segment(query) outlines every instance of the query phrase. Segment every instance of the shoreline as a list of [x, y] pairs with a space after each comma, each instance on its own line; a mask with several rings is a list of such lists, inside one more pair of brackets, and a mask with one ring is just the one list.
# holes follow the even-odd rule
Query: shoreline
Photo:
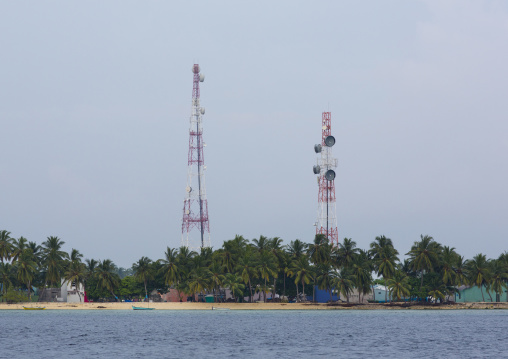
[[138, 306], [154, 308], [158, 310], [210, 310], [213, 308], [227, 308], [231, 310], [459, 310], [468, 309], [477, 310], [481, 309], [485, 310], [490, 309], [508, 309], [508, 302], [477, 302], [440, 305], [408, 305], [404, 303], [392, 303], [358, 304], [352, 303], [348, 305], [344, 303], [332, 305], [317, 303], [215, 303], [173, 302], [150, 303], [136, 302], [108, 302], [102, 303], [98, 302], [88, 303], [55, 303], [27, 302], [14, 304], [0, 303], [0, 310], [23, 310], [23, 306], [32, 307], [44, 307], [48, 310], [132, 310], [132, 306]]

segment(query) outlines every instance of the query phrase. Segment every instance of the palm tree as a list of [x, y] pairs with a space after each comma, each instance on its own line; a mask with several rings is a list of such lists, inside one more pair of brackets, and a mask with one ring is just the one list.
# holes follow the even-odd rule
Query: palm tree
[[225, 275], [224, 284], [226, 287], [230, 289], [232, 295], [235, 302], [237, 301], [236, 296], [242, 294], [244, 289], [245, 289], [245, 285], [241, 282], [243, 281], [240, 275], [229, 273]]
[[[257, 265], [260, 276], [264, 281], [265, 287], [267, 287], [267, 282], [270, 278], [270, 276], [275, 276], [278, 271], [277, 262], [275, 256], [271, 253], [265, 250], [260, 253], [259, 259]], [[264, 300], [266, 303], [267, 296], [266, 292], [264, 292]]]
[[446, 285], [450, 283], [454, 283], [455, 281], [456, 273], [454, 269], [457, 259], [457, 254], [454, 247], [450, 248], [449, 246], [444, 246], [441, 255], [441, 259], [440, 261], [441, 265], [442, 279], [444, 284]]
[[17, 260], [21, 256], [23, 252], [28, 246], [28, 240], [25, 238], [21, 236], [18, 240], [14, 239], [13, 242], [13, 248], [11, 253], [11, 257], [13, 262]]
[[349, 238], [344, 238], [343, 242], [338, 244], [337, 255], [338, 263], [341, 263], [345, 268], [349, 268], [352, 264], [356, 255], [358, 254], [359, 250], [356, 246], [356, 242]]
[[230, 240], [231, 244], [231, 248], [233, 252], [236, 256], [240, 256], [246, 249], [248, 244], [248, 240], [246, 240], [243, 236], [239, 235], [235, 235], [235, 238], [232, 240]]
[[225, 277], [223, 273], [223, 268], [221, 264], [220, 264], [218, 260], [216, 260], [212, 262], [213, 263], [209, 266], [209, 270], [211, 274], [210, 278], [214, 293], [214, 301], [217, 302], [217, 292], [219, 292], [221, 287], [224, 283]]
[[81, 262], [80, 258], [75, 258], [75, 260], [71, 261], [68, 267], [64, 274], [64, 278], [66, 282], [70, 284], [74, 283], [76, 288], [77, 294], [81, 303], [81, 294], [79, 288], [81, 284], [84, 287], [87, 277], [86, 266]]
[[26, 249], [19, 255], [16, 262], [16, 266], [17, 278], [21, 283], [25, 284], [28, 290], [29, 297], [29, 301], [31, 301], [31, 284], [35, 276], [37, 265], [33, 260], [33, 254], [30, 249]]
[[27, 248], [31, 250], [33, 254], [33, 259], [37, 264], [39, 267], [42, 263], [42, 247], [35, 242], [31, 241], [29, 241], [27, 247]]
[[231, 241], [227, 241], [223, 243], [223, 247], [221, 249], [217, 251], [217, 255], [220, 259], [225, 272], [230, 273], [233, 271], [235, 264], [236, 266], [235, 259], [235, 254], [234, 245]]
[[283, 240], [278, 237], [275, 237], [269, 240], [269, 250], [273, 255], [276, 259], [277, 265], [277, 272], [273, 279], [274, 279], [272, 293], [272, 298], [275, 299], [276, 289], [276, 282], [278, 278], [280, 271], [283, 271], [284, 265], [284, 253], [282, 244]]
[[164, 277], [164, 282], [167, 286], [171, 286], [177, 284], [180, 276], [179, 269], [177, 262], [178, 255], [178, 251], [175, 249], [167, 247], [165, 254], [165, 259], [160, 259], [159, 261], [162, 265], [160, 272]]
[[467, 271], [470, 282], [473, 283], [481, 289], [482, 299], [485, 303], [483, 292], [483, 286], [487, 284], [490, 276], [488, 261], [487, 262], [486, 256], [480, 253], [473, 257], [473, 259], [467, 261], [466, 264]]
[[194, 251], [191, 251], [188, 247], [184, 246], [181, 246], [178, 251], [177, 260], [178, 266], [179, 264], [180, 273], [181, 277], [180, 280], [183, 280], [183, 278], [189, 275], [192, 269], [192, 262], [193, 258], [198, 254]]
[[2, 285], [2, 290], [3, 294], [7, 293], [8, 288], [12, 285], [12, 279], [14, 270], [13, 266], [9, 263], [0, 263], [0, 282]]
[[457, 255], [456, 259], [455, 260], [455, 264], [453, 268], [455, 273], [455, 283], [457, 286], [466, 285], [470, 282], [468, 282], [467, 273], [467, 265], [466, 267], [467, 261], [463, 259], [465, 258], [463, 256]]
[[421, 241], [415, 241], [411, 249], [406, 255], [410, 255], [409, 259], [413, 269], [420, 272], [421, 277], [421, 281], [420, 290], [423, 286], [423, 280], [424, 272], [431, 272], [439, 261], [439, 257], [441, 249], [441, 245], [434, 241], [434, 240], [431, 236], [425, 235], [426, 236], [421, 235]]
[[56, 284], [60, 284], [60, 280], [63, 273], [64, 267], [64, 259], [68, 259], [69, 257], [67, 253], [61, 250], [61, 249], [65, 242], [54, 236], [50, 236], [43, 244], [43, 261], [46, 268], [46, 284], [48, 281], [53, 288]]
[[289, 245], [287, 247], [288, 252], [293, 259], [298, 259], [306, 253], [307, 244], [303, 242], [298, 239], [294, 240], [296, 241], [291, 241]]
[[[498, 261], [505, 271], [506, 272], [508, 273], [508, 252], [505, 251], [505, 252], [501, 254], [498, 258]], [[505, 283], [508, 287], [508, 278], [505, 282]], [[508, 302], [508, 297], [507, 300]]]
[[341, 269], [336, 275], [333, 279], [332, 283], [335, 289], [346, 297], [347, 303], [349, 303], [349, 296], [352, 292], [354, 287], [354, 276], [346, 269]]
[[252, 303], [253, 295], [252, 283], [252, 279], [259, 278], [258, 270], [256, 264], [256, 253], [251, 250], [246, 250], [243, 256], [239, 258], [236, 269], [239, 273], [244, 283], [249, 285], [249, 290], [250, 294], [249, 298], [249, 302]]
[[81, 263], [82, 261], [83, 255], [76, 249], [72, 248], [71, 253], [69, 256], [70, 261], [75, 262]]
[[[375, 238], [375, 241], [370, 244], [370, 252], [372, 256], [376, 272], [383, 277], [385, 284], [385, 288], [387, 285], [387, 279], [391, 278], [395, 271], [395, 262], [398, 261], [398, 252], [393, 246], [392, 240], [383, 235]], [[387, 290], [385, 290], [385, 302], [387, 302]]]
[[260, 253], [268, 249], [270, 244], [270, 242], [268, 238], [262, 235], [260, 235], [259, 239], [253, 239], [252, 241], [254, 245], [254, 246], [257, 250]]
[[112, 261], [108, 259], [99, 262], [95, 270], [95, 276], [97, 279], [97, 288], [102, 290], [106, 290], [110, 292], [114, 296], [117, 301], [119, 301], [118, 297], [115, 295], [114, 291], [119, 287], [120, 281], [118, 274], [116, 272], [116, 267]]
[[85, 261], [86, 279], [89, 279], [95, 277], [96, 273], [97, 265], [99, 264], [97, 260], [93, 259], [86, 259]]
[[292, 262], [292, 258], [288, 252], [284, 250], [283, 249], [282, 260], [280, 267], [281, 271], [282, 269], [283, 277], [283, 297], [286, 298], [286, 279], [287, 277], [291, 277], [293, 274], [290, 269]]
[[306, 301], [305, 292], [305, 284], [309, 284], [312, 277], [311, 268], [306, 256], [302, 256], [293, 262], [291, 268], [291, 272], [293, 272], [295, 277], [295, 283], [297, 286], [297, 300], [299, 300], [298, 295], [298, 283], [302, 283], [302, 294], [305, 302]]
[[434, 277], [430, 280], [429, 284], [429, 288], [428, 295], [432, 297], [437, 301], [437, 299], [439, 299], [441, 303], [442, 303], [445, 298], [445, 294], [447, 291], [447, 289], [445, 285], [439, 277]]
[[327, 237], [323, 234], [315, 234], [314, 242], [308, 245], [307, 255], [309, 256], [311, 262], [315, 264], [321, 264], [330, 261], [331, 250], [331, 246], [329, 241]]
[[145, 293], [145, 300], [148, 300], [147, 289], [147, 281], [153, 278], [153, 273], [150, 265], [152, 260], [144, 256], [135, 263], [134, 262], [132, 266], [135, 278], [139, 281], [144, 283]]
[[329, 292], [330, 296], [330, 303], [333, 299], [332, 292], [332, 285], [333, 279], [336, 273], [331, 263], [325, 263], [317, 265], [317, 277], [318, 289], [325, 290]]
[[501, 266], [505, 267], [507, 271], [508, 269], [508, 252], [505, 251], [499, 256], [498, 261], [503, 265]]
[[2, 230], [1, 232], [0, 230], [0, 262], [4, 264], [4, 259], [7, 260], [11, 259], [13, 248], [14, 250], [13, 242], [12, 244], [13, 240], [10, 236], [10, 232], [6, 230]]
[[409, 279], [406, 274], [401, 271], [397, 270], [392, 277], [388, 279], [387, 284], [388, 288], [390, 292], [393, 299], [394, 295], [398, 302], [403, 297], [407, 297], [410, 295], [410, 291], [411, 285], [410, 287]]
[[211, 273], [209, 269], [205, 267], [198, 267], [194, 268], [190, 274], [188, 283], [190, 291], [193, 296], [197, 293], [201, 293], [210, 288], [212, 283], [211, 280]]
[[354, 276], [354, 284], [358, 291], [359, 295], [359, 301], [361, 304], [362, 300], [361, 295], [365, 295], [371, 292], [372, 282], [373, 282], [372, 277], [373, 266], [369, 256], [368, 252], [360, 249], [353, 259], [350, 265], [352, 275]]
[[508, 269], [502, 261], [498, 259], [499, 260], [493, 260], [489, 262], [490, 266], [489, 267], [490, 276], [488, 285], [490, 290], [491, 288], [495, 292], [498, 298], [500, 297], [502, 293], [507, 287], [508, 273]]

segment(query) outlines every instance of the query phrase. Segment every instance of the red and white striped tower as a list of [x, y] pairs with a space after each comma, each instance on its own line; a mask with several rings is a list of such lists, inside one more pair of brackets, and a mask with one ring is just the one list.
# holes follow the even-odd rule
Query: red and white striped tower
[[335, 143], [335, 139], [331, 134], [331, 112], [322, 112], [322, 143], [315, 146], [315, 152], [321, 155], [314, 167], [314, 173], [318, 175], [318, 184], [319, 188], [318, 197], [318, 213], [316, 225], [316, 234], [323, 234], [328, 238], [332, 245], [338, 245], [338, 235], [336, 209], [336, 199], [334, 182], [335, 172], [333, 169], [337, 167], [337, 159], [332, 156], [332, 147]]
[[184, 201], [182, 227], [182, 245], [194, 249], [207, 247], [211, 247], [209, 226], [208, 209], [206, 195], [204, 171], [205, 171], [203, 146], [205, 146], [203, 139], [202, 117], [206, 110], [200, 106], [200, 94], [199, 83], [204, 81], [204, 75], [199, 73], [200, 69], [198, 64], [194, 64], [192, 68], [193, 76], [193, 88], [189, 135], [188, 170], [186, 193]]

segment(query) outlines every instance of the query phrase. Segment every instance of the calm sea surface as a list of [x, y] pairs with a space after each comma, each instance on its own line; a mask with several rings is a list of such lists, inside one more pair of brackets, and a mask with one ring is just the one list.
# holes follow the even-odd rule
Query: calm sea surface
[[38, 359], [64, 357], [94, 358], [137, 357], [179, 358], [268, 357], [296, 358], [315, 357], [374, 358], [508, 358], [508, 310], [422, 311], [240, 311], [113, 311], [66, 311], [62, 310], [30, 311], [0, 311], [0, 358], [33, 358]]

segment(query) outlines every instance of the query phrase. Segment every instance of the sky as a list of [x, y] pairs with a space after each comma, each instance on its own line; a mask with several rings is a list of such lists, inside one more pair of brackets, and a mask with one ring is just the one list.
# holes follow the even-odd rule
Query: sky
[[48, 236], [57, 236], [65, 242], [64, 250], [79, 249], [85, 258], [112, 259], [118, 266], [129, 267], [142, 256], [162, 259], [166, 247], [180, 247], [183, 200], [186, 186], [189, 120], [192, 94], [192, 65], [198, 62], [206, 79], [201, 85], [201, 105], [207, 109], [203, 118], [207, 190], [212, 247], [216, 248], [239, 233], [249, 240], [260, 236], [281, 237], [286, 244], [295, 239], [311, 242], [315, 233], [318, 187], [312, 168], [317, 158], [312, 146], [320, 141], [322, 111], [332, 112], [332, 133], [337, 141], [332, 151], [338, 159], [336, 186], [339, 239], [351, 238], [365, 250], [377, 235], [388, 235], [402, 255], [424, 234], [470, 258], [480, 252], [494, 258], [508, 249], [508, 118], [508, 2], [504, 1], [265, 1], [63, 1], [27, 2], [0, 0], [0, 228], [41, 244]]

